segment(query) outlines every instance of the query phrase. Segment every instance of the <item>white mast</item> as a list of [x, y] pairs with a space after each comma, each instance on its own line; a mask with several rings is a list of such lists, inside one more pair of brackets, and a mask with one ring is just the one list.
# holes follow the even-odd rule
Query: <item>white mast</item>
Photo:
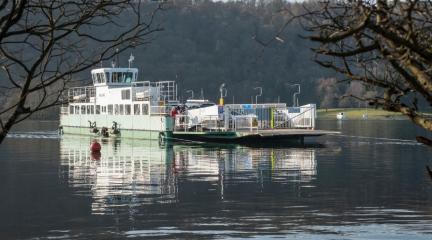
[[129, 64], [129, 68], [131, 68], [131, 66], [134, 60], [134, 57], [132, 53], [131, 54], [129, 60], [128, 59]]

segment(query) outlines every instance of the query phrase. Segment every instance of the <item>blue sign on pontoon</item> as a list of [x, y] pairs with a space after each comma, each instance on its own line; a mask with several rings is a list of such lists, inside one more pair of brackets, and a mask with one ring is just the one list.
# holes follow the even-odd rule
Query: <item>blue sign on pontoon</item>
[[243, 109], [252, 109], [252, 105], [250, 104], [244, 104], [242, 105]]

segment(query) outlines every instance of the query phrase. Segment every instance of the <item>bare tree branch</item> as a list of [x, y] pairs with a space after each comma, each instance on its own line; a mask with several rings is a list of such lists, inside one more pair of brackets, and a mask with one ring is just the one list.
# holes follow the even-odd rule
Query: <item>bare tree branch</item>
[[[162, 9], [162, 4], [132, 0], [94, 1], [80, 0], [76, 1], [58, 0], [18, 0], [0, 2], [0, 61], [4, 75], [9, 82], [0, 88], [0, 94], [7, 96], [5, 91], [14, 92], [14, 97], [9, 97], [7, 103], [0, 107], [0, 144], [13, 125], [29, 117], [35, 112], [62, 104], [62, 95], [67, 86], [72, 82], [75, 75], [91, 68], [100, 62], [108, 59], [133, 47], [149, 43], [153, 33], [162, 30], [155, 22], [156, 13]], [[144, 5], [152, 10], [143, 10]]]

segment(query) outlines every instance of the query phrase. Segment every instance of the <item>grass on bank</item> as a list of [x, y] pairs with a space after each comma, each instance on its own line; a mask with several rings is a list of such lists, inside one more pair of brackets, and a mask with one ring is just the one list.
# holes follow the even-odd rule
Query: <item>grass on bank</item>
[[402, 114], [393, 112], [386, 111], [381, 109], [367, 108], [335, 108], [331, 109], [317, 109], [317, 115], [318, 119], [327, 119], [336, 120], [336, 115], [340, 112], [344, 112], [348, 119], [364, 119], [362, 115], [367, 115], [367, 119], [376, 119], [380, 120], [391, 119], [403, 119], [405, 118]]

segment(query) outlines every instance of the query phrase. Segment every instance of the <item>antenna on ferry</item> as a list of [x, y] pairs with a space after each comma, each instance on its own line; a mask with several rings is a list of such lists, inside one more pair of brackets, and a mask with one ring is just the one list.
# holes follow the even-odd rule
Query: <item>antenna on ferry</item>
[[119, 65], [119, 55], [118, 52], [119, 54], [119, 50], [117, 47], [116, 52], [116, 65]]
[[129, 64], [129, 68], [131, 68], [131, 66], [134, 60], [134, 57], [132, 53], [131, 54], [129, 60], [128, 59]]

